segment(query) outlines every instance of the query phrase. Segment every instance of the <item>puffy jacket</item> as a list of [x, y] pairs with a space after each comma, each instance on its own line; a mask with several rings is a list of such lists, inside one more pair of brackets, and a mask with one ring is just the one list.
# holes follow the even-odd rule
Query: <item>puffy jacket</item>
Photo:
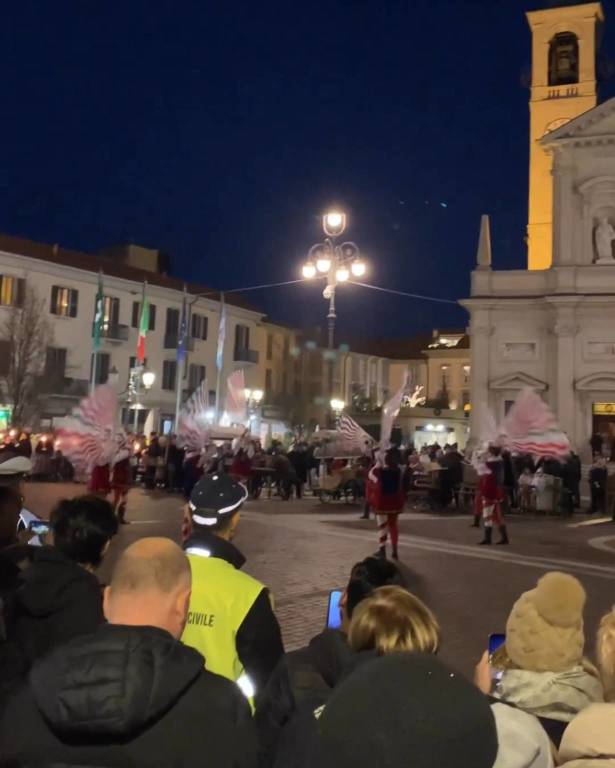
[[36, 659], [47, 653], [50, 649], [79, 635], [92, 633], [104, 620], [101, 589], [97, 577], [52, 547], [34, 548], [30, 564], [20, 574], [12, 605], [12, 618], [7, 630], [7, 637], [19, 646], [28, 666]]
[[558, 763], [565, 768], [615, 768], [615, 729], [612, 725], [615, 721], [615, 703], [592, 704], [578, 714], [566, 728], [560, 746]]
[[255, 765], [256, 751], [254, 728], [247, 703], [234, 684], [204, 670], [202, 656], [158, 628], [104, 625], [93, 634], [75, 639], [36, 663], [30, 672], [30, 682], [12, 696], [0, 721], [0, 741], [3, 759], [38, 764], [43, 760], [50, 764], [89, 766], [149, 766], [245, 768]]

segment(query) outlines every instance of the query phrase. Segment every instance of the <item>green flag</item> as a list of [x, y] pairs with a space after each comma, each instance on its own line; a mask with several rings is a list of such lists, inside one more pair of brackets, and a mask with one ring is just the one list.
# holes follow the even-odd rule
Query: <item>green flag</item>
[[101, 344], [101, 335], [103, 323], [103, 316], [104, 312], [103, 307], [104, 302], [103, 285], [102, 272], [99, 272], [98, 289], [95, 301], [95, 307], [93, 327], [93, 346], [94, 352], [99, 351]]

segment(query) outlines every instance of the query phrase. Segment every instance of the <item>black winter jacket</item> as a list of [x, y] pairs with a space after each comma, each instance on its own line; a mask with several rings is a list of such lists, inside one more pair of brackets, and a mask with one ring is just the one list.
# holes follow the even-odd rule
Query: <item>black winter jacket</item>
[[27, 666], [56, 646], [80, 635], [92, 633], [104, 620], [101, 588], [97, 577], [52, 547], [33, 548], [32, 562], [20, 573], [12, 605], [12, 616], [7, 627], [7, 639], [19, 645]]
[[29, 683], [13, 695], [0, 720], [0, 741], [4, 760], [32, 764], [91, 766], [187, 767], [252, 768], [257, 760], [254, 727], [247, 702], [235, 684], [204, 670], [202, 656], [158, 628], [104, 625], [93, 634], [75, 639], [36, 663], [31, 670]]

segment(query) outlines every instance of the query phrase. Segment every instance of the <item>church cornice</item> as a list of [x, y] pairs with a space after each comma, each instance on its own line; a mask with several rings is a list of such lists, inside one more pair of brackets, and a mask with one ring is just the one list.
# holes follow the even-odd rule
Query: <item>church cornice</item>
[[574, 118], [563, 125], [548, 133], [538, 141], [546, 148], [558, 145], [582, 142], [579, 146], [588, 145], [601, 145], [615, 143], [615, 136], [612, 134], [582, 135], [587, 129], [615, 113], [615, 97], [614, 97]]

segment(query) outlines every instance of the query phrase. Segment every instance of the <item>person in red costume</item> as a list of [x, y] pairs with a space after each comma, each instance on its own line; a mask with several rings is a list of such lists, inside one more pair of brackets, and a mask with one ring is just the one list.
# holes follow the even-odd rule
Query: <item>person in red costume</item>
[[104, 498], [109, 494], [111, 489], [110, 482], [110, 464], [108, 463], [94, 465], [91, 471], [87, 488], [90, 493], [100, 496]]
[[375, 511], [379, 534], [379, 549], [376, 555], [382, 558], [386, 558], [386, 546], [388, 535], [390, 534], [392, 549], [392, 557], [398, 560], [398, 516], [402, 511], [405, 504], [405, 493], [403, 483], [403, 474], [394, 452], [386, 451], [384, 462], [384, 466], [376, 466], [371, 469], [368, 476], [370, 487], [368, 491], [370, 507]]
[[504, 490], [498, 479], [501, 474], [498, 470], [501, 460], [497, 459], [487, 460], [479, 472], [478, 490], [482, 506], [482, 513], [484, 528], [484, 539], [478, 543], [482, 545], [492, 545], [493, 524], [498, 526], [501, 537], [497, 544], [502, 545], [509, 544], [507, 529], [503, 519], [502, 504], [504, 497]]
[[113, 491], [113, 508], [120, 524], [128, 524], [126, 517], [126, 505], [128, 492], [131, 486], [132, 474], [132, 469], [130, 463], [130, 450], [127, 446], [120, 449], [113, 460], [113, 465], [111, 483], [111, 488]]

